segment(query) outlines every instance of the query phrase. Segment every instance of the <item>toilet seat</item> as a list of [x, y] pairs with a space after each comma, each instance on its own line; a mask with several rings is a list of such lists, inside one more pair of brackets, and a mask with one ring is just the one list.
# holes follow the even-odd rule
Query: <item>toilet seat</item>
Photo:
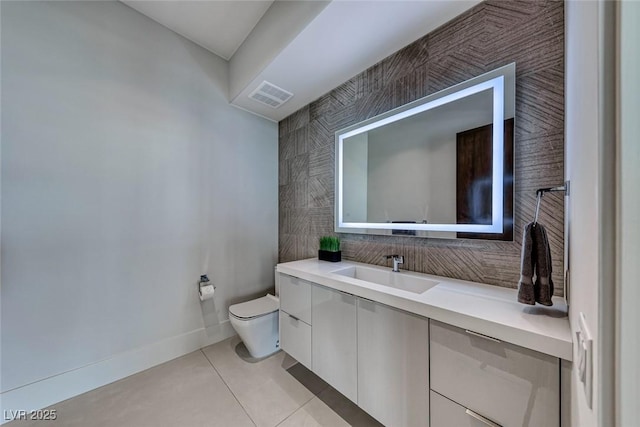
[[233, 305], [229, 307], [229, 313], [234, 317], [241, 320], [247, 320], [264, 316], [274, 312], [278, 311], [279, 307], [278, 299], [268, 293], [266, 296], [249, 301]]

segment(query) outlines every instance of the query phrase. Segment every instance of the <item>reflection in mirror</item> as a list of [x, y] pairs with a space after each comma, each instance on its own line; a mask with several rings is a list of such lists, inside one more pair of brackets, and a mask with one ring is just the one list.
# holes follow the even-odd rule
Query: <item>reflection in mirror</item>
[[338, 132], [336, 136], [336, 231], [345, 232], [410, 235], [426, 237], [512, 239], [513, 169], [513, 128], [515, 104], [515, 64], [512, 64]]

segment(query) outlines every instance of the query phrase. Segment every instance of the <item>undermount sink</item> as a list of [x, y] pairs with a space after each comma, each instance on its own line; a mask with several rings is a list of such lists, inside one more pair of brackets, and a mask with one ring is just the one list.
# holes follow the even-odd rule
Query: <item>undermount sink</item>
[[401, 272], [393, 272], [390, 270], [385, 270], [361, 266], [357, 265], [333, 271], [333, 273], [381, 285], [419, 294], [423, 293], [437, 285], [440, 282], [418, 276]]

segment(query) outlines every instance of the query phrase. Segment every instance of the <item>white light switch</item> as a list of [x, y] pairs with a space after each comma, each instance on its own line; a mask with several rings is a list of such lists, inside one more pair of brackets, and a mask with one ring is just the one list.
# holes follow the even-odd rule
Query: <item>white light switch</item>
[[579, 317], [578, 328], [576, 332], [576, 336], [578, 351], [577, 356], [577, 371], [579, 380], [583, 383], [587, 405], [592, 409], [592, 389], [593, 367], [593, 341], [587, 327], [584, 313], [580, 312]]

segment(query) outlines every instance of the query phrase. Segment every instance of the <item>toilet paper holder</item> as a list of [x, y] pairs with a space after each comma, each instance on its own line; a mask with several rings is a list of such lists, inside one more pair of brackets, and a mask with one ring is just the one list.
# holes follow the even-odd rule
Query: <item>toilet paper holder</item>
[[216, 287], [212, 283], [210, 280], [207, 275], [201, 275], [198, 284], [198, 292], [200, 297], [202, 297], [202, 288], [208, 286], [213, 286], [214, 290]]

